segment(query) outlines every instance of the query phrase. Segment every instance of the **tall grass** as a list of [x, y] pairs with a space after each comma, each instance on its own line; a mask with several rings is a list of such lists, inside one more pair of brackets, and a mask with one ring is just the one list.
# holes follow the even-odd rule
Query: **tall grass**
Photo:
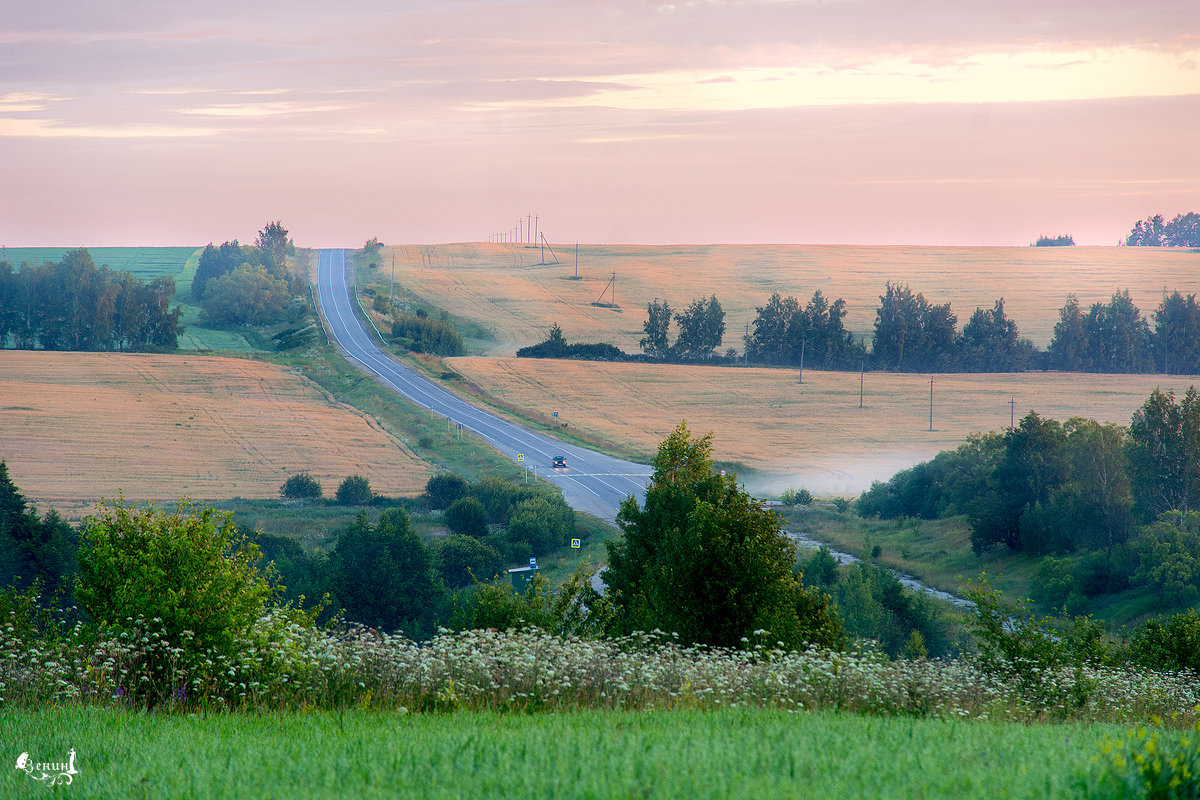
[[[125, 713], [109, 709], [71, 707], [24, 712], [0, 711], [0, 736], [15, 754], [26, 750], [35, 759], [60, 759], [74, 747], [78, 774], [59, 797], [309, 797], [314, 798], [607, 797], [986, 798], [1067, 797], [1099, 741], [1115, 732], [1101, 725], [1026, 726], [947, 720], [882, 719], [833, 713], [793, 714], [780, 710], [734, 709], [672, 713], [587, 711], [552, 715], [514, 715], [480, 710], [452, 714], [338, 713], [189, 716]], [[0, 795], [17, 798], [50, 796], [46, 788], [13, 769], [0, 772]]]
[[[79, 626], [58, 637], [31, 634], [15, 617], [0, 632], [0, 705], [36, 706], [48, 703], [138, 707], [165, 696], [167, 710], [298, 710], [350, 708], [417, 711], [476, 710], [521, 712], [590, 709], [708, 709], [751, 706], [798, 710], [832, 709], [882, 715], [1041, 720], [1140, 721], [1153, 714], [1190, 723], [1200, 699], [1200, 687], [1193, 676], [1099, 668], [1044, 672], [1038, 686], [1054, 689], [1023, 697], [1019, 686], [988, 676], [972, 659], [892, 661], [874, 652], [777, 651], [764, 642], [749, 650], [683, 648], [666, 636], [643, 635], [612, 641], [593, 641], [553, 636], [536, 630], [443, 632], [425, 644], [354, 627], [326, 631], [304, 624], [296, 613], [275, 612], [263, 618], [231, 655], [211, 653], [206, 661], [186, 665], [178, 644], [166, 640], [155, 621], [143, 621], [119, 635], [90, 642]], [[174, 665], [149, 675], [147, 663]]]

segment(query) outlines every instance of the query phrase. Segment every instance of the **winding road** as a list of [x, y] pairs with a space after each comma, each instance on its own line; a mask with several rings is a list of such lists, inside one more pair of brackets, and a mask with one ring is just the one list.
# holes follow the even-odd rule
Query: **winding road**
[[[651, 471], [647, 466], [615, 458], [529, 430], [469, 403], [399, 363], [380, 347], [378, 335], [365, 329], [353, 310], [355, 302], [346, 275], [345, 249], [323, 249], [319, 253], [317, 299], [333, 338], [348, 357], [397, 393], [481, 437], [519, 465], [531, 469], [539, 479], [550, 481], [562, 489], [565, 499], [573, 508], [610, 522], [614, 520], [621, 502], [632, 495], [642, 502]], [[554, 469], [551, 464], [555, 456], [565, 456], [566, 469]]]

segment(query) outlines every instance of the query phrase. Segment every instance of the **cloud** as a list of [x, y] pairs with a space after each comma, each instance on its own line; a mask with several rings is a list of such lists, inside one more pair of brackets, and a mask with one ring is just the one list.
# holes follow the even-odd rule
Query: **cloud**
[[0, 118], [0, 137], [133, 139], [156, 138], [190, 138], [212, 136], [220, 132], [216, 129], [174, 126], [138, 125], [117, 126], [105, 125], [65, 125], [57, 120]]
[[351, 107], [344, 105], [329, 105], [309, 104], [298, 102], [281, 101], [279, 102], [260, 103], [218, 104], [189, 108], [176, 108], [176, 112], [189, 115], [246, 118], [258, 118], [297, 114], [333, 113], [346, 110]]

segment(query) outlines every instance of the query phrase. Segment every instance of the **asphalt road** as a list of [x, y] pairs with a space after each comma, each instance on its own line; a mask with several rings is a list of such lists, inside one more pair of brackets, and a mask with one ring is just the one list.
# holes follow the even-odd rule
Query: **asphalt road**
[[[318, 301], [335, 340], [350, 359], [398, 393], [450, 421], [452, 426], [462, 425], [462, 430], [479, 436], [515, 462], [531, 471], [540, 480], [547, 480], [562, 488], [565, 499], [574, 508], [610, 522], [614, 520], [621, 502], [632, 494], [642, 501], [651, 470], [647, 466], [618, 459], [529, 430], [470, 404], [401, 364], [383, 351], [378, 334], [373, 330], [365, 329], [353, 310], [356, 300], [346, 278], [345, 251], [340, 249], [320, 250], [317, 289]], [[565, 456], [567, 469], [552, 469], [553, 457]]]

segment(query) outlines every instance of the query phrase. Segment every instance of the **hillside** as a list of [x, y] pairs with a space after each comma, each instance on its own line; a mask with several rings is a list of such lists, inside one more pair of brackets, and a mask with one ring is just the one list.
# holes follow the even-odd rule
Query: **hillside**
[[[359, 289], [374, 284], [389, 292], [394, 255], [396, 287], [458, 317], [473, 320], [492, 332], [494, 339], [477, 344], [486, 355], [511, 355], [517, 348], [541, 341], [552, 323], [557, 322], [571, 342], [607, 341], [627, 351], [638, 351], [648, 304], [659, 297], [679, 311], [692, 299], [716, 294], [727, 314], [724, 347], [741, 348], [745, 327], [774, 291], [806, 301], [815, 290], [847, 300], [846, 328], [869, 339], [885, 281], [906, 283], [933, 302], [950, 302], [962, 326], [976, 307], [988, 308], [1003, 296], [1007, 313], [1038, 347], [1046, 347], [1068, 293], [1076, 294], [1084, 308], [1125, 288], [1147, 318], [1160, 301], [1163, 289], [1195, 290], [1200, 258], [1196, 251], [1143, 247], [936, 247], [820, 245], [765, 245], [579, 246], [579, 279], [575, 281], [575, 246], [555, 245], [560, 264], [530, 245], [470, 244], [385, 247], [375, 269], [359, 270]], [[615, 272], [617, 310], [594, 306]]]
[[425, 463], [383, 431], [366, 415], [332, 400], [314, 384], [283, 367], [240, 359], [189, 356], [7, 351], [0, 361], [0, 454], [30, 501], [67, 512], [89, 507], [96, 499], [124, 493], [128, 498], [171, 500], [184, 495], [203, 500], [235, 497], [274, 497], [287, 475], [307, 468], [331, 491], [347, 474], [367, 474], [375, 491], [391, 495], [417, 493], [429, 475]]
[[1012, 411], [1018, 419], [1030, 410], [1061, 420], [1081, 416], [1125, 424], [1155, 386], [1182, 392], [1196, 380], [1178, 377], [1046, 373], [937, 375], [934, 379], [934, 430], [930, 432], [930, 377], [922, 374], [868, 373], [864, 381], [863, 408], [859, 409], [859, 374], [805, 370], [803, 385], [796, 370], [472, 357], [445, 360], [457, 371], [497, 399], [547, 418], [557, 410], [558, 421], [615, 449], [647, 458], [682, 418], [696, 431], [715, 431], [714, 454], [718, 460], [741, 464], [757, 473], [748, 484], [756, 491], [774, 493], [800, 485], [820, 494], [856, 495], [874, 480], [885, 480], [898, 470], [957, 446], [971, 432], [1007, 429]]

